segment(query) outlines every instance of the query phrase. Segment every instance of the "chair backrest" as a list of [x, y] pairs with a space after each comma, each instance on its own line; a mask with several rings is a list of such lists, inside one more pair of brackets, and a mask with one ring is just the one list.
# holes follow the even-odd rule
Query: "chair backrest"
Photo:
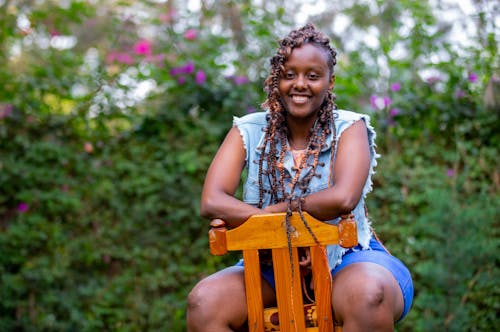
[[316, 331], [327, 332], [334, 332], [334, 324], [332, 315], [331, 292], [331, 276], [326, 254], [326, 244], [339, 244], [346, 248], [356, 245], [357, 241], [355, 222], [340, 223], [339, 226], [327, 224], [316, 219], [306, 213], [302, 213], [309, 228], [314, 233], [316, 240], [312, 236], [298, 213], [294, 213], [290, 218], [291, 230], [291, 244], [292, 262], [290, 258], [289, 244], [285, 219], [285, 213], [253, 215], [239, 227], [229, 230], [225, 228], [224, 221], [217, 219], [211, 222], [212, 228], [209, 232], [210, 250], [213, 255], [222, 255], [230, 251], [238, 250], [243, 252], [246, 294], [248, 311], [248, 321], [249, 331], [256, 332], [264, 332], [264, 311], [261, 287], [261, 276], [259, 256], [259, 249], [271, 249], [275, 276], [277, 302], [280, 331], [286, 332], [290, 331], [299, 332], [306, 331], [302, 289], [298, 252], [298, 247], [309, 247], [311, 255], [311, 265], [313, 280], [318, 328], [307, 328], [308, 332]]

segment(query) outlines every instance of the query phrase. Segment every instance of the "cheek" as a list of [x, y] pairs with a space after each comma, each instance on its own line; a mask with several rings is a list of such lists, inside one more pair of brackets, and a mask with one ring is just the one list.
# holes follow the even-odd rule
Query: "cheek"
[[280, 81], [278, 85], [278, 88], [280, 95], [284, 95], [287, 94], [289, 88], [289, 84], [288, 83], [284, 81]]

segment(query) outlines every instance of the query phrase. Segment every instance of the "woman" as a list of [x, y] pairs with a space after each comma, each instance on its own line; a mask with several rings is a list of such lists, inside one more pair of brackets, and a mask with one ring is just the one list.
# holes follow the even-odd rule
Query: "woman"
[[[201, 200], [202, 217], [223, 219], [229, 227], [237, 227], [252, 215], [291, 211], [306, 211], [317, 219], [330, 223], [338, 223], [340, 215], [353, 213], [357, 223], [359, 245], [353, 250], [346, 250], [336, 246], [328, 246], [327, 251], [333, 278], [333, 308], [336, 320], [342, 324], [345, 332], [360, 331], [393, 331], [395, 322], [407, 315], [413, 296], [413, 287], [410, 274], [404, 265], [389, 253], [373, 236], [365, 212], [364, 197], [371, 189], [371, 177], [376, 161], [374, 146], [375, 133], [369, 124], [368, 116], [336, 109], [333, 92], [336, 52], [331, 48], [329, 40], [312, 25], [293, 31], [281, 41], [277, 54], [271, 60], [271, 71], [265, 82], [266, 100], [263, 104], [263, 111], [235, 119], [232, 127], [218, 151], [207, 173]], [[189, 294], [187, 317], [188, 331], [236, 331], [244, 329], [247, 316], [242, 262], [202, 279]], [[262, 267], [264, 304], [267, 308], [276, 304], [272, 269]], [[234, 196], [244, 169], [248, 171], [244, 186], [243, 201]], [[308, 265], [307, 254], [300, 264]]]

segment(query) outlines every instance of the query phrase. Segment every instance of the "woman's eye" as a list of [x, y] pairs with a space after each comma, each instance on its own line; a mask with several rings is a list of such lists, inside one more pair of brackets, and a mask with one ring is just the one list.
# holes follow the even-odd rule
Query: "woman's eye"
[[292, 72], [286, 72], [284, 76], [286, 79], [293, 79], [294, 77], [294, 73]]
[[319, 78], [319, 75], [318, 75], [314, 73], [310, 73], [309, 76], [309, 78], [314, 80]]

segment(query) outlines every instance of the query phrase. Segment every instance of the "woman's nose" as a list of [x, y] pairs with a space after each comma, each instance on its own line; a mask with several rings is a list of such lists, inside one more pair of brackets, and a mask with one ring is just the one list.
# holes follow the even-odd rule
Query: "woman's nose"
[[304, 89], [306, 86], [306, 81], [303, 75], [298, 75], [294, 84], [294, 87], [297, 89]]

